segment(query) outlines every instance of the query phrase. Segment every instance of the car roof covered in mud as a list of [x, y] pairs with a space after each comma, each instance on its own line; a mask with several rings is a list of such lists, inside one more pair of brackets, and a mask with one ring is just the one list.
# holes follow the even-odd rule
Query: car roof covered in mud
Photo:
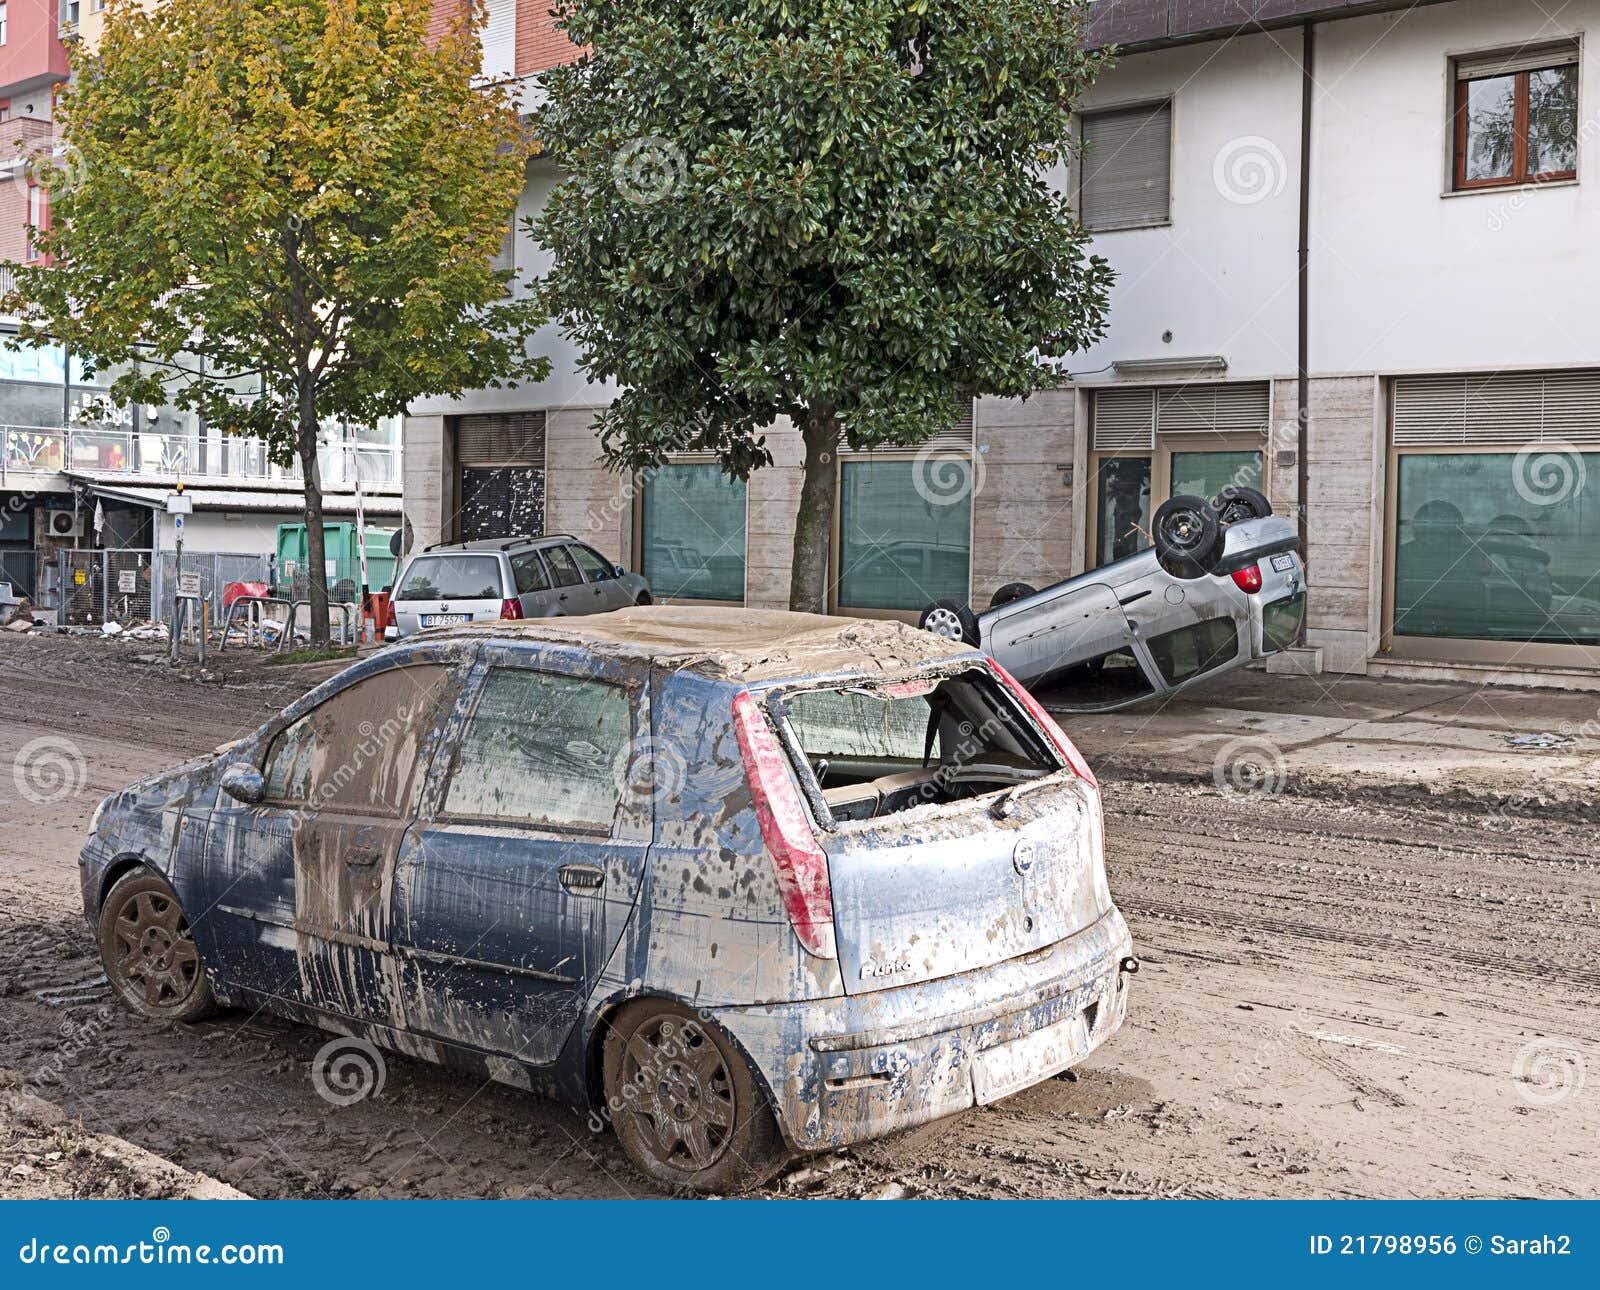
[[452, 639], [488, 639], [508, 644], [545, 642], [586, 647], [614, 656], [744, 681], [835, 675], [895, 674], [947, 660], [978, 656], [975, 650], [904, 623], [730, 607], [641, 606], [608, 613], [567, 618], [487, 622], [429, 629], [411, 638], [419, 642]]

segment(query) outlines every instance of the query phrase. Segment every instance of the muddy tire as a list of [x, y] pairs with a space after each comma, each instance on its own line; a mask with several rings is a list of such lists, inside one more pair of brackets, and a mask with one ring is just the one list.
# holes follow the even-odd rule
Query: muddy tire
[[677, 1004], [653, 1000], [627, 1005], [611, 1022], [603, 1045], [603, 1085], [613, 1126], [627, 1159], [644, 1175], [664, 1188], [727, 1195], [748, 1191], [770, 1178], [790, 1157], [767, 1098], [742, 1055], [714, 1026]]
[[1036, 588], [1024, 582], [1012, 582], [1004, 585], [997, 590], [991, 599], [990, 608], [995, 609], [1018, 600], [1026, 598], [1036, 594]]
[[100, 953], [108, 981], [121, 1001], [136, 1014], [150, 1020], [193, 1022], [214, 1014], [218, 1010], [198, 950], [177, 897], [163, 877], [147, 869], [137, 869], [118, 880], [107, 895], [97, 924]]
[[978, 644], [979, 636], [977, 620], [971, 609], [963, 602], [954, 598], [941, 598], [932, 602], [923, 610], [918, 623], [919, 627], [952, 641], [973, 645]]
[[1186, 579], [1198, 578], [1211, 572], [1213, 563], [1223, 548], [1223, 530], [1216, 510], [1203, 498], [1190, 495], [1179, 495], [1169, 499], [1158, 508], [1152, 520], [1152, 536], [1157, 557], [1165, 568], [1175, 576]]
[[1213, 507], [1217, 511], [1220, 523], [1224, 526], [1243, 521], [1268, 517], [1273, 513], [1270, 502], [1262, 492], [1248, 486], [1235, 485], [1224, 488], [1213, 501]]

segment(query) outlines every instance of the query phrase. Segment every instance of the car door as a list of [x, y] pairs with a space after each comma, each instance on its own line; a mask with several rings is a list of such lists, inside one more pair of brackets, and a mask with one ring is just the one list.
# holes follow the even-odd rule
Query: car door
[[1116, 592], [1104, 583], [1064, 583], [1059, 595], [1030, 597], [984, 615], [985, 645], [993, 656], [1024, 683], [1032, 682], [1132, 645], [1135, 635]]
[[653, 829], [649, 795], [626, 792], [636, 749], [648, 747], [649, 716], [644, 675], [627, 675], [619, 665], [559, 646], [486, 647], [451, 724], [458, 729], [403, 852], [396, 887], [396, 951], [403, 964], [402, 994], [407, 1027], [413, 1032], [536, 1066], [553, 1060], [570, 1033], [631, 914]]
[[550, 573], [537, 550], [529, 550], [509, 557], [512, 575], [525, 618], [540, 618], [550, 616], [555, 610], [556, 594]]
[[553, 545], [540, 549], [549, 570], [554, 598], [554, 613], [578, 615], [594, 612], [596, 607], [592, 589], [585, 584], [581, 573], [565, 545]]
[[573, 543], [569, 549], [589, 584], [595, 589], [600, 607], [607, 611], [625, 608], [632, 603], [631, 597], [616, 576], [616, 566], [592, 548], [580, 543]]
[[429, 662], [399, 662], [360, 677], [261, 737], [254, 755], [266, 785], [263, 801], [249, 805], [222, 794], [211, 818], [205, 859], [203, 912], [196, 930], [206, 954], [224, 967], [225, 975], [245, 988], [355, 1020], [394, 1024], [393, 964], [389, 957], [391, 898], [396, 864], [424, 776], [440, 738], [439, 721], [458, 687], [459, 662], [435, 654]]

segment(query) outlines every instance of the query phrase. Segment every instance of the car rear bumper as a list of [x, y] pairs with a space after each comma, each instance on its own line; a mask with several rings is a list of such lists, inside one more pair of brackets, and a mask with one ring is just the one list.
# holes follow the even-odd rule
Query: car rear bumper
[[1132, 954], [1131, 938], [1121, 914], [1113, 909], [1092, 926], [1045, 949], [997, 965], [937, 981], [845, 997], [785, 1005], [712, 1010], [709, 1015], [741, 1044], [765, 1079], [785, 1138], [796, 1150], [815, 1151], [873, 1138], [1006, 1097], [1076, 1064], [1117, 1031], [1126, 1015], [1129, 988], [1124, 963]]

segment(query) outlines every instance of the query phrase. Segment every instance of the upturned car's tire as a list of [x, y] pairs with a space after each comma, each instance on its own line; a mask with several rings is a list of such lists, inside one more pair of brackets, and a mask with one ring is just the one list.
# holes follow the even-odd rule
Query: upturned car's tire
[[950, 640], [976, 646], [979, 640], [977, 619], [968, 605], [956, 598], [941, 598], [932, 602], [923, 610], [918, 623], [919, 627]]
[[1152, 522], [1153, 543], [1158, 559], [1176, 577], [1191, 579], [1206, 575], [1223, 548], [1223, 530], [1216, 510], [1205, 499], [1191, 495], [1179, 495], [1169, 499], [1157, 509]]
[[1241, 485], [1232, 485], [1222, 489], [1213, 501], [1213, 507], [1217, 511], [1220, 523], [1225, 526], [1241, 521], [1269, 517], [1273, 512], [1270, 502], [1264, 494], [1253, 488]]
[[194, 1022], [216, 1013], [217, 1006], [180, 902], [165, 879], [148, 869], [135, 869], [116, 882], [104, 901], [98, 924], [99, 945], [106, 976], [117, 996], [136, 1014], [151, 1020]]
[[726, 1195], [747, 1191], [769, 1179], [790, 1157], [767, 1097], [741, 1054], [716, 1028], [681, 1006], [661, 1000], [646, 1000], [626, 1005], [610, 1023], [603, 1047], [603, 1086], [614, 1130], [629, 1161], [645, 1176], [667, 1188]]
[[1012, 582], [1003, 585], [996, 591], [991, 599], [990, 608], [993, 609], [1036, 594], [1036, 588], [1024, 582]]

